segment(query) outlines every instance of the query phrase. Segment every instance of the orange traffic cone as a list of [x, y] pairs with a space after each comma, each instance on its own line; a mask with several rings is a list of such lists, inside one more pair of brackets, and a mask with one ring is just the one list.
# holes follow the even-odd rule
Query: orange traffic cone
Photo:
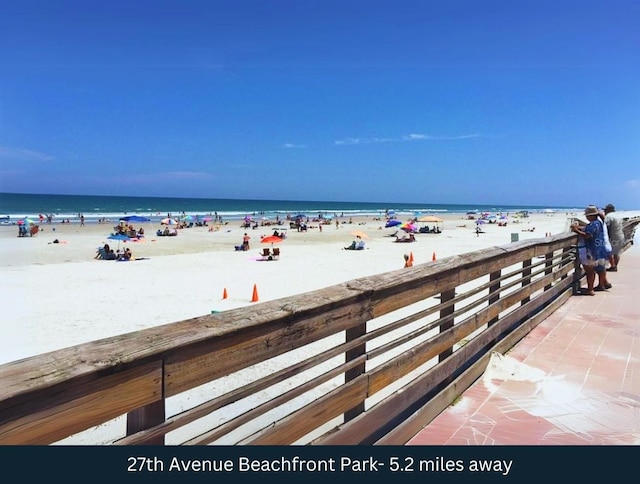
[[228, 295], [227, 293], [227, 289], [225, 288], [224, 287], [222, 299], [227, 299]]
[[436, 261], [436, 255], [434, 251], [432, 254], [432, 261]]
[[258, 302], [258, 295], [257, 288], [256, 284], [254, 284], [253, 289], [253, 293], [252, 297], [251, 302]]
[[414, 257], [412, 252], [410, 252], [409, 259], [410, 262], [413, 262], [414, 261]]

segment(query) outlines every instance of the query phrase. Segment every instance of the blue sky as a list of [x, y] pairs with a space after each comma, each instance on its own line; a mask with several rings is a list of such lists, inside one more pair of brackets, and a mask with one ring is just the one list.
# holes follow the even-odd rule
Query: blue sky
[[614, 203], [622, 209], [640, 209], [640, 5], [636, 0], [578, 1], [347, 0], [119, 1], [110, 2], [5, 0], [0, 18], [0, 192], [388, 202], [521, 204], [561, 206]]

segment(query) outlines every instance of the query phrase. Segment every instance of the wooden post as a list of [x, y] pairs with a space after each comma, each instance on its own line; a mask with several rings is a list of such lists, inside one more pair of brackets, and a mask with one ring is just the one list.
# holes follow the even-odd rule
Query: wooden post
[[[562, 252], [562, 260], [561, 267], [563, 267], [569, 263], [567, 259], [570, 253], [574, 250], [570, 247], [565, 247]], [[569, 276], [565, 275], [561, 277], [561, 280]]]
[[[455, 289], [441, 292], [441, 302], [445, 303], [444, 302], [452, 300], [455, 296]], [[440, 319], [444, 318], [454, 313], [455, 309], [454, 310], [455, 304], [451, 304], [450, 306], [443, 308], [440, 312]], [[446, 321], [440, 325], [440, 331], [441, 333], [454, 326], [454, 322], [453, 318], [449, 319], [451, 320]], [[453, 348], [451, 347], [439, 354], [439, 363], [445, 359], [453, 353]]]
[[[522, 273], [523, 277], [522, 286], [523, 288], [530, 284], [531, 280], [529, 276], [531, 275], [531, 271], [532, 259], [527, 259], [523, 261], [523, 269]], [[530, 297], [528, 296], [521, 301], [521, 306], [523, 306], [530, 301]]]
[[[490, 273], [490, 282], [494, 282], [494, 284], [491, 284], [489, 288], [490, 297], [488, 300], [488, 304], [490, 305], [496, 302], [500, 299], [500, 292], [499, 292], [501, 285], [500, 280], [501, 274], [501, 270], [499, 270], [494, 272]], [[499, 320], [498, 315], [488, 322], [488, 327], [494, 324]]]
[[[358, 338], [366, 334], [366, 323], [363, 323], [346, 331], [346, 341], [348, 342]], [[350, 381], [365, 373], [366, 369], [365, 362], [345, 372], [345, 383]], [[365, 402], [362, 401], [344, 413], [345, 422], [349, 421], [365, 411]], [[366, 353], [366, 344], [362, 344], [345, 353], [345, 358], [347, 362], [359, 357]]]
[[[139, 431], [147, 429], [164, 422], [165, 418], [165, 398], [162, 399], [130, 412], [127, 415], [127, 423], [126, 428], [127, 436], [135, 433]], [[165, 445], [164, 434], [150, 438], [143, 445]]]
[[[545, 264], [546, 269], [545, 270], [545, 275], [548, 275], [552, 273], [553, 257], [553, 252], [551, 252], [546, 254], [545, 259], [546, 259]], [[551, 284], [546, 285], [544, 289], [546, 291], [552, 288], [553, 286], [552, 282]]]
[[575, 250], [574, 270], [573, 285], [573, 295], [579, 294], [580, 290], [581, 282], [580, 282], [583, 275], [582, 266], [579, 259], [579, 251], [577, 247], [572, 250]]

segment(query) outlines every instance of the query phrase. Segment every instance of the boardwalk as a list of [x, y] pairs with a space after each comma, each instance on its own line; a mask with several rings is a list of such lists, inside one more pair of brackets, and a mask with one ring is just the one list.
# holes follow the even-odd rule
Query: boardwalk
[[613, 289], [592, 296], [574, 296], [559, 310], [537, 327], [506, 355], [495, 355], [484, 376], [473, 384], [458, 400], [409, 441], [406, 445], [639, 445], [640, 439], [640, 247], [634, 245], [621, 256], [620, 272], [608, 273]]

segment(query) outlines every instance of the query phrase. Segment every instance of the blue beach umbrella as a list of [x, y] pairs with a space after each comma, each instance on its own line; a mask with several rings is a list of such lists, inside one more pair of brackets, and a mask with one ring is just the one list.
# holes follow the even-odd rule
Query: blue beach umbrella
[[385, 228], [394, 227], [402, 224], [403, 223], [402, 221], [395, 219], [391, 219], [393, 220], [390, 220], [386, 223]]
[[150, 219], [142, 216], [134, 215], [130, 215], [132, 216], [128, 216], [122, 217], [121, 216], [120, 221], [133, 222], [147, 222], [151, 221]]
[[120, 247], [120, 241], [126, 241], [131, 240], [131, 238], [125, 234], [111, 234], [111, 235], [107, 237], [107, 239], [112, 240], [117, 240], [118, 242], [118, 250]]

